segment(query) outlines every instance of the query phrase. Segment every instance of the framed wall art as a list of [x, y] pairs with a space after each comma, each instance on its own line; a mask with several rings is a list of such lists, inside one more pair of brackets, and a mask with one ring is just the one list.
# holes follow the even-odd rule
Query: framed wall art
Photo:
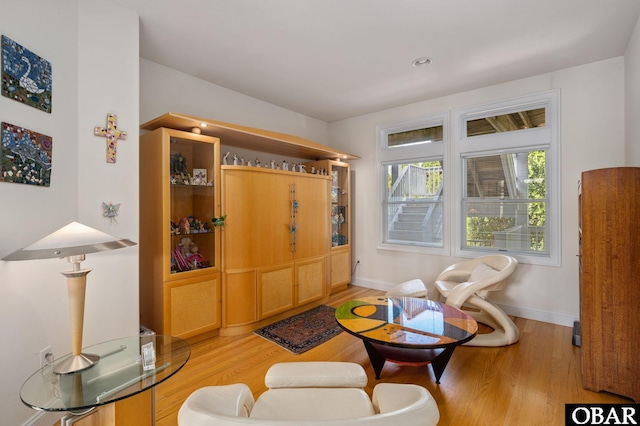
[[51, 114], [52, 104], [52, 68], [51, 63], [32, 52], [3, 34], [1, 39], [2, 47], [2, 78], [1, 91], [3, 96]]
[[2, 132], [0, 158], [0, 181], [50, 187], [52, 162], [52, 137], [29, 130], [22, 127], [2, 122]]

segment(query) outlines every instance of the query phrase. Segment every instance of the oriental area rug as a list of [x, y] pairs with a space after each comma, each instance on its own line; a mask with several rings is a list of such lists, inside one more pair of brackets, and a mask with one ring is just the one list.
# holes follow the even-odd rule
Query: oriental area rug
[[341, 333], [342, 331], [335, 319], [335, 308], [324, 305], [322, 305], [310, 310], [274, 323], [254, 331], [258, 335], [281, 346], [294, 354], [300, 354], [309, 350], [327, 341]]

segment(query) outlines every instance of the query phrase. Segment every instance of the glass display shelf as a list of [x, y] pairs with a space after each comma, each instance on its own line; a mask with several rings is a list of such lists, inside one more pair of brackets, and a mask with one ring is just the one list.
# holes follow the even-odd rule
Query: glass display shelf
[[331, 178], [331, 204], [332, 247], [347, 245], [349, 242], [349, 216], [348, 208], [349, 174], [349, 168], [347, 164], [343, 165], [333, 162], [329, 165]]
[[[20, 398], [25, 405], [37, 410], [50, 411], [79, 412], [130, 397], [152, 388], [176, 374], [186, 363], [190, 356], [190, 346], [186, 341], [172, 336], [152, 335], [121, 338], [84, 348], [83, 352], [99, 355], [100, 359], [96, 364], [88, 369], [75, 373], [60, 375], [53, 373], [53, 365], [46, 366], [36, 372], [25, 381], [20, 392]], [[156, 356], [154, 369], [144, 370], [141, 361], [141, 346], [153, 341]]]
[[215, 251], [216, 245], [213, 222], [215, 214], [215, 190], [214, 173], [216, 149], [214, 144], [179, 138], [172, 138], [170, 152], [170, 231], [171, 238], [170, 249], [170, 273], [173, 274], [215, 267]]

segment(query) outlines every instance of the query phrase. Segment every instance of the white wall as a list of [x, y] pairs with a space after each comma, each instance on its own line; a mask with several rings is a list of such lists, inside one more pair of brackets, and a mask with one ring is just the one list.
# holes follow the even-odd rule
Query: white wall
[[625, 54], [625, 80], [626, 96], [625, 100], [626, 126], [626, 166], [640, 166], [640, 127], [638, 117], [640, 117], [640, 18], [637, 22]]
[[356, 175], [355, 194], [355, 254], [361, 261], [356, 270], [354, 283], [387, 290], [391, 285], [413, 278], [420, 278], [431, 287], [435, 278], [446, 266], [459, 260], [451, 257], [385, 251], [376, 249], [379, 238], [376, 218], [378, 206], [378, 186], [375, 176], [376, 125], [413, 118], [438, 112], [509, 99], [553, 89], [561, 89], [562, 197], [562, 267], [547, 267], [521, 264], [508, 289], [491, 297], [501, 303], [507, 312], [520, 316], [567, 325], [571, 324], [579, 316], [577, 244], [577, 185], [581, 171], [595, 168], [625, 165], [624, 127], [624, 61], [622, 57], [529, 78], [379, 112], [330, 124], [331, 139], [342, 143], [340, 148], [361, 156], [361, 160], [351, 162]]
[[[137, 239], [138, 221], [137, 195], [138, 131], [138, 20], [136, 15], [110, 3], [90, 0], [3, 0], [0, 18], [0, 32], [52, 62], [53, 84], [52, 114], [48, 114], [0, 96], [0, 120], [25, 127], [53, 137], [53, 169], [51, 186], [47, 188], [0, 182], [0, 258], [75, 220], [115, 235]], [[9, 425], [29, 424], [42, 415], [21, 403], [19, 393], [22, 383], [39, 368], [39, 351], [50, 344], [56, 358], [71, 351], [66, 283], [60, 272], [70, 268], [65, 260], [52, 259], [38, 261], [0, 262], [0, 337], [4, 344], [0, 356], [0, 403], [1, 423]], [[138, 330], [137, 248], [127, 248], [111, 252], [89, 255], [82, 266], [94, 269], [88, 277], [84, 341], [87, 345], [125, 335], [136, 335]], [[128, 140], [119, 144], [118, 161], [114, 166], [105, 163], [106, 141], [93, 135], [94, 126], [105, 126], [107, 112], [118, 113], [120, 129], [129, 131]], [[123, 202], [117, 224], [110, 224], [102, 215], [100, 202], [104, 201]], [[48, 415], [41, 424], [54, 424]]]
[[144, 76], [140, 82], [140, 106], [141, 124], [168, 112], [175, 112], [205, 118], [295, 135], [318, 143], [329, 144], [327, 123], [235, 92], [147, 60], [140, 59], [140, 75]]

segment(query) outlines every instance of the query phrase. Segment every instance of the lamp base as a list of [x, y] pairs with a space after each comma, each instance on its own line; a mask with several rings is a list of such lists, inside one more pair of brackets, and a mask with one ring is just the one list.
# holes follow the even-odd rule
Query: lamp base
[[62, 360], [58, 363], [54, 365], [53, 371], [55, 374], [62, 375], [79, 372], [87, 369], [99, 362], [100, 356], [93, 354], [86, 354], [82, 353], [78, 355], [72, 355]]

